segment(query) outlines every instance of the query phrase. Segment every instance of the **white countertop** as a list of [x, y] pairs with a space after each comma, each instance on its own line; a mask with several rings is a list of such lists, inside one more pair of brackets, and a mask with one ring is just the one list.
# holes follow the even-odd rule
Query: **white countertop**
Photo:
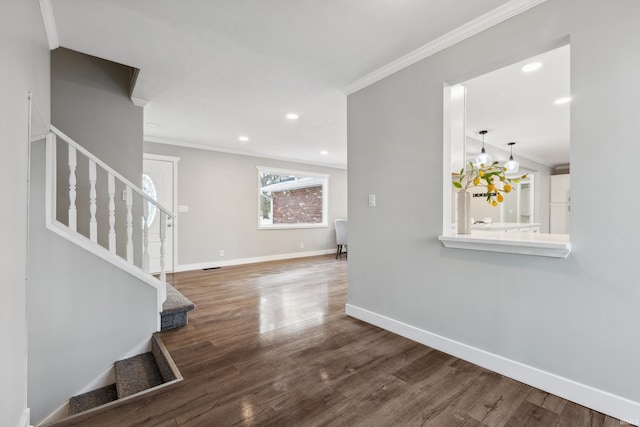
[[489, 231], [475, 231], [471, 234], [455, 234], [439, 236], [439, 239], [445, 247], [451, 248], [479, 250], [530, 255], [566, 258], [571, 250], [569, 235], [565, 234], [549, 234], [525, 232], [501, 233], [497, 233]]

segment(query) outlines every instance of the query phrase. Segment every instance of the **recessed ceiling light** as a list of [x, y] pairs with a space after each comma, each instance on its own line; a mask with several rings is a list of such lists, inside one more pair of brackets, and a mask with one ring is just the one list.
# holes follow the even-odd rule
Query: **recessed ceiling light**
[[286, 118], [290, 120], [295, 120], [299, 118], [298, 114], [294, 113], [288, 113], [286, 116]]
[[326, 150], [324, 150], [319, 153], [322, 155], [328, 155], [328, 151]]
[[238, 137], [238, 140], [242, 142], [246, 142], [249, 141], [249, 137], [243, 135]]
[[535, 71], [541, 68], [542, 64], [543, 63], [537, 62], [531, 62], [533, 63], [526, 64], [526, 65], [522, 67], [522, 71], [525, 72], [530, 72]]
[[156, 128], [160, 126], [156, 123], [150, 122], [145, 124], [147, 125], [145, 126], [152, 128]]
[[572, 100], [571, 99], [570, 97], [563, 97], [556, 99], [554, 102], [554, 104], [559, 105], [568, 103]]

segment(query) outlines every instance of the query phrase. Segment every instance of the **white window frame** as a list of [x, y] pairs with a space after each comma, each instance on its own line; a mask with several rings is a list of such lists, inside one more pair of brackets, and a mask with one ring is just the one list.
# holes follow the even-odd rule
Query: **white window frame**
[[[306, 171], [295, 170], [266, 166], [257, 165], [257, 210], [258, 216], [257, 221], [258, 229], [262, 230], [277, 229], [290, 229], [313, 228], [328, 228], [328, 211], [329, 189], [329, 174]], [[322, 203], [322, 223], [307, 223], [285, 224], [263, 224], [260, 219], [260, 212], [262, 195], [261, 194], [261, 182], [260, 173], [267, 173], [277, 175], [291, 175], [320, 178], [323, 180], [322, 187], [323, 200]]]

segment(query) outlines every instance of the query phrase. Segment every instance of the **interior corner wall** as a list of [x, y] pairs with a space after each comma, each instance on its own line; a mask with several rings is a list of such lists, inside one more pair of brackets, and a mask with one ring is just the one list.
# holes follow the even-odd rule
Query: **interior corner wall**
[[[347, 217], [347, 174], [346, 170], [262, 158], [145, 142], [145, 153], [181, 157], [178, 166], [178, 205], [188, 205], [189, 213], [178, 213], [178, 268], [201, 268], [195, 266], [223, 264], [240, 260], [262, 259], [282, 255], [302, 255], [313, 252], [336, 249], [334, 219]], [[328, 185], [328, 227], [319, 228], [275, 229], [258, 229], [258, 192], [257, 165], [286, 169], [329, 174]], [[224, 250], [225, 256], [220, 258], [219, 250]]]
[[[60, 47], [51, 52], [51, 123], [75, 141], [137, 186], [141, 187], [143, 136], [143, 108], [134, 105], [130, 97], [131, 67]], [[77, 186], [78, 231], [88, 237], [89, 219], [89, 192], [88, 169], [84, 156], [78, 155]], [[58, 182], [58, 219], [66, 224], [68, 204], [68, 165], [65, 161], [66, 144], [58, 143], [58, 167], [60, 172]], [[98, 191], [98, 204], [97, 217], [99, 242], [108, 242], [108, 203], [106, 191]], [[118, 236], [126, 236], [126, 222], [118, 219], [126, 217], [126, 206], [121, 197], [116, 197], [116, 232]], [[126, 257], [126, 238], [117, 238], [117, 253]], [[106, 187], [106, 175], [98, 168], [98, 186]], [[134, 242], [142, 241], [141, 230], [134, 226]], [[141, 265], [141, 250], [135, 252], [135, 263]], [[142, 216], [136, 201], [134, 205], [134, 217]], [[117, 184], [116, 194], [120, 194], [122, 188]]]
[[[619, 397], [619, 401], [637, 408], [640, 401], [640, 342], [637, 338], [640, 291], [636, 264], [640, 229], [636, 226], [640, 203], [632, 184], [640, 152], [640, 114], [638, 109], [640, 56], [635, 54], [640, 44], [640, 2], [633, 0], [549, 0], [348, 96], [348, 182], [350, 225], [348, 304], [377, 315], [580, 384]], [[509, 60], [515, 61], [552, 47], [568, 36], [571, 44], [571, 183], [572, 189], [571, 254], [565, 259], [444, 248], [437, 239], [442, 232], [443, 146], [443, 83], [490, 69]], [[377, 208], [369, 208], [366, 201], [369, 193], [377, 193]]]
[[19, 426], [28, 421], [27, 400], [27, 321], [26, 282], [27, 266], [28, 140], [28, 93], [32, 91], [32, 98], [42, 118], [48, 122], [50, 113], [49, 104], [49, 50], [38, 0], [3, 0], [0, 4], [0, 51], [2, 55], [0, 70], [0, 144], [2, 148], [0, 159], [0, 183], [6, 202], [0, 210], [0, 221], [4, 226], [0, 246], [0, 268], [3, 278], [0, 288], [2, 295], [0, 299], [0, 334], [2, 338], [2, 349], [0, 353], [0, 365], [5, 367], [2, 381], [0, 381], [0, 417], [3, 425]]

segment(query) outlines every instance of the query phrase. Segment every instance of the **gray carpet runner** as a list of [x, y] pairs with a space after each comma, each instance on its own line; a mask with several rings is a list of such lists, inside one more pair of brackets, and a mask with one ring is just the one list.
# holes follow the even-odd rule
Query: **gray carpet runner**
[[74, 415], [92, 408], [114, 401], [118, 398], [115, 383], [102, 388], [85, 393], [71, 398], [69, 404], [69, 415]]
[[163, 379], [157, 364], [152, 353], [149, 352], [116, 362], [114, 365], [117, 393], [119, 398], [123, 398], [147, 389], [154, 387], [163, 383]]
[[188, 322], [188, 312], [194, 309], [195, 305], [188, 299], [178, 291], [174, 287], [167, 283], [167, 297], [163, 305], [163, 310], [161, 313], [161, 329], [162, 331], [176, 328], [186, 326]]

